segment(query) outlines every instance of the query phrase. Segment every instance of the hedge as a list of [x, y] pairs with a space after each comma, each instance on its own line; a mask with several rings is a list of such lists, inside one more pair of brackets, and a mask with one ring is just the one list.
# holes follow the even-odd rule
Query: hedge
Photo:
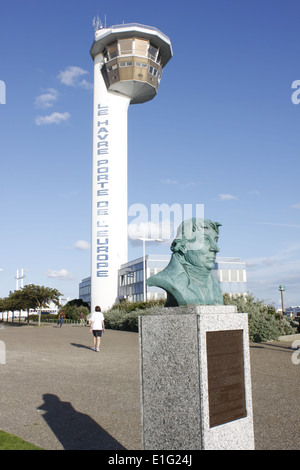
[[[256, 300], [250, 294], [245, 300], [243, 297], [231, 298], [225, 294], [224, 297], [224, 304], [237, 305], [237, 311], [248, 313], [249, 329], [249, 340], [252, 342], [264, 342], [278, 339], [279, 336], [293, 334], [299, 331], [299, 324], [285, 317], [282, 317], [276, 313], [275, 308], [271, 305], [267, 305], [262, 301]], [[110, 310], [104, 313], [105, 319], [105, 327], [111, 329], [138, 332], [138, 317], [142, 315], [146, 315], [153, 312], [148, 311], [149, 308], [158, 307], [162, 307], [165, 301], [153, 301], [130, 304], [126, 302], [115, 306]]]

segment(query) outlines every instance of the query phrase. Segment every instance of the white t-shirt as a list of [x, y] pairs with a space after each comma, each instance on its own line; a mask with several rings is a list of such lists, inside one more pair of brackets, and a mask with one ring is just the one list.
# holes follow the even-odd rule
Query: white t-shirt
[[96, 311], [92, 313], [91, 317], [90, 322], [93, 322], [92, 329], [95, 330], [102, 330], [103, 328], [102, 322], [104, 321], [104, 316], [102, 312], [96, 312]]

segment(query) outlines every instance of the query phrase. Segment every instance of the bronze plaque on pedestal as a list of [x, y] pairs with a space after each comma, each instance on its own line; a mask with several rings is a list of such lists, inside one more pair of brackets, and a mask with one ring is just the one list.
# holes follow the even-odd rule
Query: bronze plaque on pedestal
[[244, 366], [243, 343], [243, 330], [227, 330], [223, 331], [212, 331], [206, 333], [207, 347], [208, 388], [210, 427], [221, 425], [247, 416], [245, 393]]

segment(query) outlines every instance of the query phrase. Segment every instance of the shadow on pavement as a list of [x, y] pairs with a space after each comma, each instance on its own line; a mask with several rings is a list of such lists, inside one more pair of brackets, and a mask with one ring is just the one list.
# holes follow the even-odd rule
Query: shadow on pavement
[[44, 419], [62, 445], [65, 450], [126, 450], [123, 446], [93, 420], [90, 416], [76, 411], [69, 402], [62, 402], [56, 395], [50, 394], [43, 394], [44, 403], [38, 409], [46, 412], [43, 416]]
[[70, 343], [71, 345], [75, 347], [80, 348], [91, 350], [93, 350], [93, 348], [89, 346], [84, 345], [79, 343]]
[[290, 344], [282, 344], [262, 343], [253, 343], [250, 345], [250, 349], [262, 349], [272, 351], [289, 352], [293, 351], [293, 348], [291, 348]]

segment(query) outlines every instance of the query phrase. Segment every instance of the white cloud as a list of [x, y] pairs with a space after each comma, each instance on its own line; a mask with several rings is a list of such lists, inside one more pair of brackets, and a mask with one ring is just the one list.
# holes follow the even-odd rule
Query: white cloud
[[93, 88], [93, 84], [84, 79], [80, 82], [79, 86], [88, 90], [92, 90]]
[[284, 265], [289, 259], [299, 267], [299, 263], [298, 259], [300, 255], [300, 242], [296, 242], [278, 250], [274, 255], [272, 255], [267, 257], [263, 257], [251, 258], [245, 260], [249, 267], [258, 268], [263, 267], [263, 268], [267, 267], [271, 267], [276, 264], [279, 265]]
[[300, 209], [300, 202], [297, 203], [292, 206], [292, 208]]
[[168, 178], [166, 179], [161, 180], [161, 181], [163, 184], [172, 185], [177, 185], [178, 183], [178, 181], [177, 180], [173, 180]]
[[75, 66], [68, 66], [64, 71], [60, 71], [57, 77], [60, 81], [63, 84], [74, 87], [80, 87], [84, 88], [89, 89], [93, 88], [93, 85], [86, 80], [81, 78], [85, 75], [89, 74], [89, 72], [79, 67]]
[[38, 108], [48, 108], [53, 106], [53, 102], [57, 101], [58, 97], [58, 91], [52, 88], [50, 88], [45, 91], [47, 92], [36, 97], [35, 102], [35, 106]]
[[50, 115], [44, 116], [39, 116], [35, 119], [35, 123], [38, 125], [46, 125], [53, 124], [58, 124], [69, 119], [71, 115], [67, 112], [63, 113], [55, 112]]
[[88, 250], [90, 249], [90, 245], [87, 241], [81, 240], [79, 240], [74, 243], [74, 248], [78, 249], [79, 250]]
[[62, 269], [57, 271], [55, 270], [50, 270], [45, 273], [48, 277], [53, 278], [55, 278], [63, 280], [70, 280], [74, 279], [71, 273], [65, 269]]
[[219, 200], [223, 201], [226, 200], [236, 200], [237, 198], [236, 196], [229, 194], [219, 194]]
[[[279, 250], [271, 256], [265, 257], [246, 259], [247, 269], [247, 276], [248, 290], [255, 293], [258, 298], [268, 301], [269, 298], [274, 299], [278, 292], [278, 286], [283, 283], [286, 287], [286, 301], [288, 305], [299, 305], [300, 273], [300, 243], [296, 242]], [[280, 306], [280, 301], [277, 305]]]

